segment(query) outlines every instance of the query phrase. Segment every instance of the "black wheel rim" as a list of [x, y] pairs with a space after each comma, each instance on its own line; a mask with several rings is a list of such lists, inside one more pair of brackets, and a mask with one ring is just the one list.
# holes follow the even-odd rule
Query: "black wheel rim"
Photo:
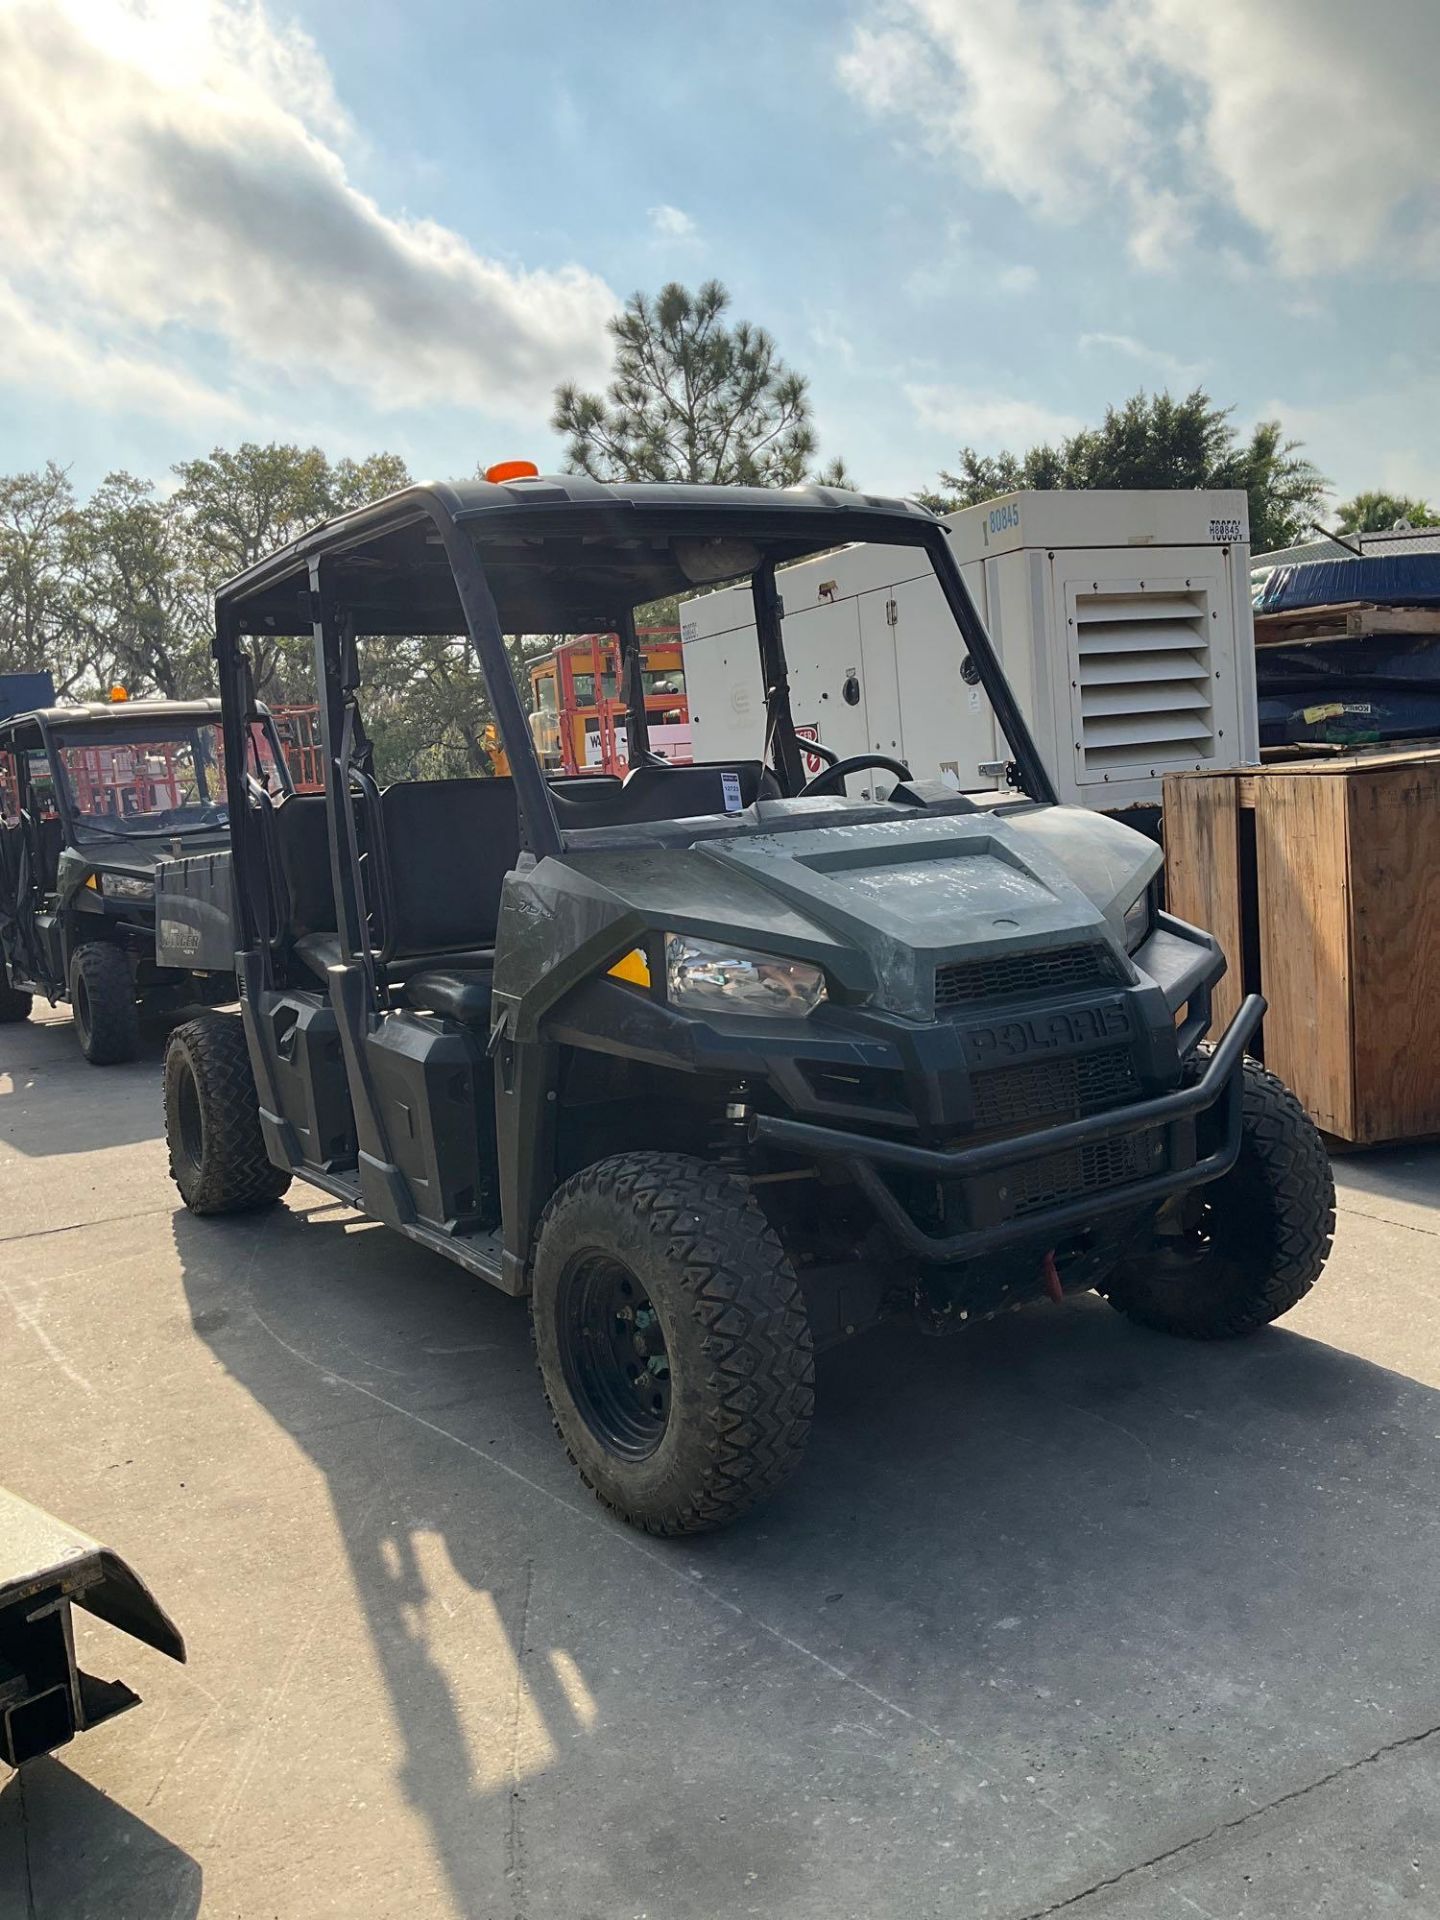
[[572, 1398], [595, 1437], [614, 1455], [630, 1461], [645, 1459], [659, 1447], [669, 1423], [672, 1372], [660, 1319], [642, 1284], [627, 1265], [611, 1255], [593, 1249], [573, 1256], [561, 1276], [556, 1305], [556, 1329], [562, 1367]]
[[198, 1173], [203, 1167], [204, 1141], [204, 1125], [197, 1083], [193, 1072], [188, 1065], [182, 1065], [178, 1078], [176, 1102], [176, 1119], [179, 1148], [189, 1165]]
[[1239, 1251], [1232, 1223], [1228, 1223], [1223, 1209], [1214, 1204], [1207, 1189], [1184, 1195], [1163, 1212], [1154, 1228], [1149, 1261], [1154, 1279], [1171, 1282], [1182, 1288], [1205, 1279], [1229, 1281], [1235, 1273]]

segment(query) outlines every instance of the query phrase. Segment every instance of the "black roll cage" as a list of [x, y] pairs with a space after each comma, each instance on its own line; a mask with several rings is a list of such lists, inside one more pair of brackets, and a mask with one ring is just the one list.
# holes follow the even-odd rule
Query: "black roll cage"
[[[766, 704], [766, 755], [785, 793], [794, 795], [805, 780], [792, 717], [776, 566], [842, 545], [866, 543], [923, 547], [1013, 756], [1013, 785], [1034, 800], [1054, 804], [1056, 795], [954, 558], [947, 527], [923, 509], [818, 487], [776, 496], [758, 489], [609, 487], [571, 475], [506, 486], [417, 485], [329, 522], [247, 570], [217, 593], [215, 651], [220, 686], [231, 836], [242, 947], [255, 946], [254, 887], [263, 852], [244, 782], [244, 731], [261, 714], [243, 641], [246, 634], [311, 634], [319, 705], [331, 871], [342, 948], [348, 962], [367, 958], [351, 789], [372, 776], [356, 698], [356, 640], [362, 636], [462, 633], [475, 653], [516, 789], [522, 847], [538, 858], [562, 852], [566, 843], [504, 650], [504, 628], [479, 549], [487, 534], [516, 540], [580, 533], [599, 516], [612, 535], [717, 536], [783, 547], [783, 559], [765, 552], [750, 576]], [[578, 625], [618, 633], [635, 746], [649, 758], [632, 607], [576, 598], [563, 609]], [[384, 574], [378, 557], [386, 541], [420, 531], [425, 547], [443, 549], [455, 598], [435, 593], [434, 570], [403, 563]], [[346, 564], [364, 591], [348, 591], [339, 576]]]

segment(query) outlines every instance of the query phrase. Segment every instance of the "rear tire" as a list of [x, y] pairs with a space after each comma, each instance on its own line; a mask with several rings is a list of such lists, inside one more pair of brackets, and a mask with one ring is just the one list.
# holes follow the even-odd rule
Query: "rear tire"
[[210, 1013], [179, 1027], [169, 1037], [164, 1062], [164, 1101], [170, 1172], [189, 1211], [202, 1215], [250, 1211], [275, 1203], [291, 1185], [290, 1172], [275, 1167], [267, 1156], [259, 1121], [259, 1106], [242, 1023], [238, 1016]]
[[28, 1018], [33, 1006], [33, 996], [14, 987], [9, 981], [6, 963], [0, 956], [0, 1025], [21, 1022]]
[[73, 1020], [80, 1046], [87, 1060], [96, 1065], [120, 1064], [135, 1059], [140, 1047], [139, 1013], [133, 977], [128, 959], [119, 947], [94, 942], [77, 947], [71, 958], [69, 989]]
[[1334, 1187], [1327, 1152], [1314, 1124], [1286, 1085], [1250, 1058], [1241, 1063], [1244, 1079], [1240, 1152], [1234, 1168], [1219, 1180], [1181, 1197], [1162, 1212], [1149, 1239], [1119, 1265], [1101, 1288], [1115, 1308], [1143, 1326], [1196, 1339], [1230, 1338], [1254, 1332], [1292, 1309], [1318, 1279], [1330, 1251], [1335, 1221]]
[[801, 1459], [814, 1407], [814, 1354], [803, 1296], [779, 1240], [745, 1185], [723, 1169], [680, 1155], [629, 1154], [602, 1160], [573, 1177], [553, 1197], [540, 1224], [533, 1276], [533, 1320], [539, 1368], [556, 1427], [583, 1479], [602, 1502], [635, 1526], [662, 1536], [695, 1533], [728, 1525], [787, 1479]]

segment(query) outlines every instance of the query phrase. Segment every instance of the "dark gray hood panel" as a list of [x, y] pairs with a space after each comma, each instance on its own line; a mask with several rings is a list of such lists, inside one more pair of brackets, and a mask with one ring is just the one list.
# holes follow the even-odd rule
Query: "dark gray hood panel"
[[495, 984], [497, 1002], [516, 1006], [525, 1028], [557, 997], [649, 931], [667, 929], [817, 960], [844, 992], [914, 1020], [932, 1019], [935, 968], [949, 961], [1093, 943], [1119, 948], [1123, 913], [1161, 865], [1158, 847], [1127, 827], [1087, 810], [1028, 806], [929, 816], [922, 813], [774, 832], [749, 830], [698, 839], [687, 848], [571, 849], [512, 876], [506, 883], [506, 914], [519, 936], [501, 940]]

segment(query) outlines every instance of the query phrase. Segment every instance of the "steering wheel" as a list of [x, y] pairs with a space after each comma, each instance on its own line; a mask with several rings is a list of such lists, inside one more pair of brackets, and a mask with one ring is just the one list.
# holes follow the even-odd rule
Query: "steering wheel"
[[894, 773], [902, 780], [909, 781], [913, 777], [909, 768], [897, 760], [882, 754], [854, 756], [838, 760], [826, 767], [802, 788], [799, 797], [814, 797], [836, 791], [844, 796], [846, 776], [870, 768], [878, 768]]

